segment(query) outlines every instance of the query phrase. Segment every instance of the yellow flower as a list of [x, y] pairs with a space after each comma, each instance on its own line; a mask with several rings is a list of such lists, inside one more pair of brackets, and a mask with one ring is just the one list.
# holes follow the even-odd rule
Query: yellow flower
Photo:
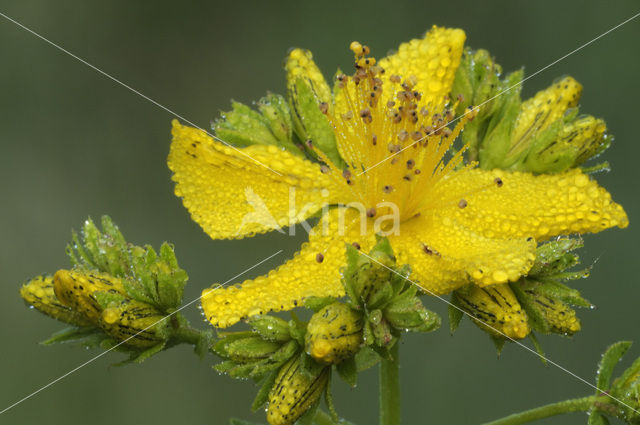
[[528, 173], [476, 169], [473, 164], [463, 165], [462, 152], [445, 156], [471, 114], [449, 127], [456, 105], [449, 103], [448, 95], [462, 54], [465, 35], [461, 30], [434, 27], [425, 37], [401, 45], [395, 54], [377, 62], [368, 56], [368, 48], [355, 42], [350, 46], [356, 55], [356, 73], [352, 76], [338, 75], [333, 95], [308, 53], [298, 49], [289, 53], [287, 74], [297, 74], [311, 85], [333, 129], [339, 154], [346, 166], [330, 161], [328, 150], [310, 146], [324, 165], [271, 145], [252, 145], [238, 150], [218, 142], [200, 130], [173, 123], [173, 141], [169, 158], [176, 190], [193, 217], [213, 239], [241, 238], [299, 223], [321, 210], [323, 215], [296, 256], [267, 275], [229, 288], [203, 291], [202, 305], [207, 318], [214, 326], [225, 327], [254, 314], [290, 309], [309, 296], [343, 296], [339, 270], [345, 265], [345, 243], [354, 244], [366, 252], [374, 245], [376, 232], [388, 236], [400, 264], [411, 264], [413, 278], [427, 293], [444, 294], [471, 282], [481, 287], [516, 280], [532, 267], [537, 242], [560, 234], [597, 232], [613, 226], [626, 227], [629, 222], [622, 207], [611, 200], [610, 194], [578, 169], [555, 175], [534, 176]]

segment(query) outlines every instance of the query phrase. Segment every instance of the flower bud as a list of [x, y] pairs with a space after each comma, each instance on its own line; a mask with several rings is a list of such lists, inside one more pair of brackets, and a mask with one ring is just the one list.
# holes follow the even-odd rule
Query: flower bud
[[153, 346], [165, 340], [167, 336], [165, 330], [168, 323], [166, 318], [157, 310], [148, 304], [129, 299], [125, 299], [115, 305], [110, 306], [104, 309], [100, 316], [99, 325], [106, 333], [125, 344], [143, 348]]
[[529, 334], [530, 330], [526, 313], [522, 308], [508, 284], [499, 284], [481, 288], [473, 285], [454, 291], [452, 301], [475, 319], [474, 321], [480, 328], [497, 337], [505, 337], [516, 339], [523, 339]]
[[362, 316], [351, 309], [348, 305], [336, 302], [325, 307], [313, 315], [307, 327], [307, 333], [305, 339], [307, 353], [317, 361], [327, 364], [336, 364], [355, 355], [359, 351], [362, 341]]
[[101, 292], [116, 295], [126, 296], [122, 280], [109, 275], [105, 273], [89, 272], [83, 272], [75, 270], [58, 270], [53, 277], [55, 295], [62, 304], [87, 317], [87, 319], [97, 324], [100, 319], [102, 308], [94, 295], [97, 292]]
[[257, 333], [265, 340], [277, 342], [288, 342], [291, 338], [288, 322], [278, 317], [266, 315], [256, 316], [248, 319], [248, 323], [253, 329]]
[[80, 327], [91, 326], [93, 323], [81, 314], [73, 310], [59, 301], [54, 292], [53, 277], [49, 276], [38, 276], [22, 286], [20, 293], [23, 299], [34, 308], [47, 315], [58, 320]]
[[331, 369], [327, 367], [321, 367], [317, 365], [311, 370], [306, 371], [302, 369], [300, 356], [295, 356], [280, 369], [274, 385], [269, 394], [269, 404], [267, 412], [267, 419], [270, 425], [290, 425], [294, 423], [310, 408], [319, 400], [327, 384]]
[[570, 306], [559, 299], [554, 298], [538, 292], [533, 289], [524, 289], [524, 293], [530, 297], [535, 306], [542, 315], [549, 328], [550, 332], [566, 335], [573, 335], [581, 329], [581, 325], [579, 320], [576, 316], [576, 312]]

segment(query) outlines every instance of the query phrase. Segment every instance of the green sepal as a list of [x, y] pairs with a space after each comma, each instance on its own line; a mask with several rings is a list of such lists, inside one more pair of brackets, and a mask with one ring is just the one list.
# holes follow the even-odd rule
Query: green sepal
[[256, 333], [265, 340], [282, 343], [291, 340], [291, 336], [289, 332], [289, 326], [288, 322], [278, 317], [266, 315], [259, 316], [255, 316], [247, 320], [247, 322]]
[[127, 298], [123, 295], [119, 293], [110, 292], [102, 291], [96, 291], [92, 293], [92, 296], [96, 301], [102, 310], [106, 309], [110, 306], [116, 305], [121, 303], [127, 301]]
[[122, 365], [130, 363], [141, 363], [160, 352], [165, 348], [166, 342], [163, 341], [143, 351], [138, 353], [132, 352], [129, 358], [123, 362], [117, 365], [123, 364]]
[[307, 330], [307, 324], [299, 319], [296, 314], [292, 310], [291, 315], [292, 319], [288, 321], [289, 333], [293, 339], [295, 339], [301, 346], [305, 346], [305, 337]]
[[336, 365], [336, 370], [341, 378], [348, 384], [352, 387], [356, 387], [357, 383], [357, 378], [358, 370], [355, 358], [351, 357]]
[[537, 354], [538, 354], [540, 359], [544, 365], [548, 364], [545, 354], [534, 332], [530, 332], [529, 334], [529, 338], [531, 341]]
[[103, 231], [101, 232], [90, 218], [86, 220], [83, 226], [80, 239], [76, 232], [72, 232], [72, 242], [67, 247], [66, 251], [73, 266], [91, 270], [96, 269], [110, 274], [117, 277], [125, 276], [128, 272], [130, 263], [127, 243], [119, 230], [109, 217], [105, 215], [101, 220]]
[[500, 66], [494, 62], [487, 51], [482, 49], [475, 51], [467, 48], [463, 53], [460, 64], [457, 70], [450, 94], [453, 100], [459, 95], [463, 96], [456, 110], [456, 115], [460, 116], [468, 112], [468, 107], [479, 106], [479, 111], [474, 120], [466, 124], [462, 137], [464, 143], [470, 147], [470, 160], [476, 160], [478, 145], [485, 135], [489, 122], [488, 118], [492, 116], [501, 104], [502, 100], [498, 94], [501, 87], [499, 77], [502, 71]]
[[280, 145], [289, 151], [301, 155], [302, 153], [294, 143], [292, 138], [293, 124], [290, 107], [286, 99], [280, 95], [272, 93], [268, 93], [265, 97], [261, 98], [258, 103], [258, 107], [263, 116], [268, 120], [271, 131], [278, 141]]
[[256, 396], [252, 403], [251, 408], [252, 411], [255, 412], [263, 407], [267, 403], [269, 398], [269, 394], [276, 380], [279, 371], [276, 369], [271, 372], [265, 376], [261, 382], [260, 387]]
[[238, 332], [219, 333], [220, 340], [213, 345], [212, 349], [215, 353], [221, 357], [225, 358], [229, 358], [230, 354], [227, 349], [228, 345], [236, 341], [243, 339], [254, 337], [256, 335], [250, 331], [242, 331]]
[[572, 267], [579, 263], [579, 258], [574, 254], [570, 254], [570, 252], [582, 247], [584, 243], [581, 237], [573, 238], [562, 237], [550, 242], [545, 243], [539, 246], [536, 251], [536, 259], [534, 264], [528, 274], [529, 276], [546, 275], [562, 272], [567, 268]]
[[374, 339], [376, 345], [380, 347], [389, 347], [393, 339], [392, 330], [389, 322], [385, 319], [383, 314], [381, 310], [374, 310], [368, 313], [369, 323], [371, 323], [371, 327]]
[[304, 350], [300, 352], [300, 372], [310, 378], [315, 378], [320, 374], [320, 370], [327, 366], [317, 362], [309, 355], [304, 351]]
[[561, 301], [568, 304], [580, 307], [593, 308], [593, 304], [583, 298], [578, 290], [569, 287], [559, 282], [550, 279], [546, 279], [537, 282], [526, 279], [524, 287], [526, 288], [531, 285], [535, 285], [535, 291], [541, 294]]
[[371, 348], [366, 346], [362, 347], [354, 357], [357, 371], [360, 372], [368, 369], [374, 366], [379, 363], [381, 359], [377, 352]]
[[519, 70], [508, 75], [503, 83], [500, 106], [492, 116], [489, 122], [486, 133], [479, 147], [479, 151], [480, 167], [484, 169], [507, 168], [518, 160], [521, 153], [519, 150], [517, 155], [511, 151], [511, 135], [520, 110], [521, 103], [520, 94], [523, 71]]
[[105, 338], [105, 336], [101, 329], [93, 327], [80, 327], [70, 326], [55, 332], [47, 339], [39, 343], [43, 345], [49, 345], [61, 343], [78, 343], [89, 348], [98, 346], [101, 341]]
[[[609, 346], [603, 355], [599, 363], [596, 375], [596, 387], [602, 391], [608, 391], [610, 387], [612, 374], [615, 367], [622, 357], [633, 343], [629, 341], [620, 341]], [[596, 395], [599, 395], [599, 391], [596, 391]]]
[[304, 306], [314, 312], [317, 312], [336, 301], [336, 299], [332, 297], [312, 297], [305, 298]]
[[[453, 304], [453, 298], [451, 302], [448, 307], [448, 313], [450, 329], [451, 334], [454, 334], [461, 322], [464, 315], [463, 311], [459, 308], [456, 308], [456, 304]], [[452, 294], [452, 298], [456, 295]]]
[[505, 337], [493, 335], [490, 335], [491, 340], [493, 343], [495, 347], [498, 356], [499, 358], [503, 350], [505, 344], [507, 340]]
[[329, 373], [329, 378], [327, 383], [325, 387], [325, 403], [332, 420], [335, 423], [340, 423], [339, 415], [338, 415], [333, 399], [331, 380], [332, 375]]
[[441, 323], [440, 317], [435, 313], [425, 308], [420, 299], [414, 295], [415, 291], [407, 291], [407, 296], [403, 293], [395, 298], [384, 310], [384, 315], [391, 326], [399, 330], [403, 330], [417, 332], [430, 332], [438, 328]]
[[564, 126], [574, 120], [577, 114], [577, 107], [567, 111], [567, 115], [558, 119], [552, 123], [545, 129], [534, 134], [528, 141], [529, 146], [524, 156], [520, 158], [519, 162], [511, 167], [512, 170], [519, 171], [539, 173], [554, 173], [562, 171], [572, 167], [575, 161], [575, 152], [567, 151], [557, 151], [552, 148], [557, 144], [557, 139]]
[[344, 167], [344, 162], [339, 154], [333, 129], [327, 118], [321, 111], [319, 106], [321, 102], [306, 79], [302, 78], [297, 78], [292, 84], [288, 84], [288, 89], [289, 101], [291, 106], [295, 131], [300, 140], [305, 141], [311, 140], [314, 146], [323, 152], [336, 167], [340, 169]]
[[551, 330], [550, 326], [543, 313], [534, 299], [524, 292], [521, 286], [521, 281], [510, 282], [509, 285], [517, 299], [527, 314], [528, 320], [528, 324], [531, 326], [532, 330], [545, 334], [549, 334]]
[[225, 349], [228, 357], [235, 362], [241, 362], [254, 359], [263, 359], [268, 357], [280, 348], [280, 344], [265, 340], [258, 336], [250, 337], [239, 339], [226, 344]]
[[367, 303], [367, 308], [372, 309], [378, 309], [385, 308], [389, 303], [392, 299], [394, 295], [394, 288], [390, 285], [390, 281], [387, 283], [383, 283], [375, 290], [371, 294], [368, 298]]

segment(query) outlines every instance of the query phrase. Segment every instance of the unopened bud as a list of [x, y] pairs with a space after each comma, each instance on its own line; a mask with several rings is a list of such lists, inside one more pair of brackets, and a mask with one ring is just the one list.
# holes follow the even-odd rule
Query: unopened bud
[[305, 339], [307, 353], [318, 361], [327, 364], [336, 364], [355, 355], [360, 349], [362, 342], [362, 316], [351, 309], [348, 305], [340, 303], [333, 303], [323, 308], [313, 315], [307, 327], [307, 333]]
[[513, 292], [506, 283], [481, 288], [474, 285], [455, 291], [453, 301], [473, 318], [475, 323], [482, 329], [494, 336], [521, 339], [526, 337], [530, 331], [527, 315], [520, 305]]
[[295, 356], [280, 369], [269, 395], [269, 404], [267, 412], [267, 419], [270, 425], [290, 425], [294, 423], [310, 408], [317, 402], [326, 387], [331, 369], [327, 367], [316, 367], [311, 371], [302, 371], [300, 356]]
[[77, 326], [90, 326], [94, 324], [84, 316], [73, 310], [59, 301], [54, 292], [53, 277], [49, 276], [38, 276], [22, 286], [20, 290], [21, 297], [31, 306], [41, 312], [55, 319]]

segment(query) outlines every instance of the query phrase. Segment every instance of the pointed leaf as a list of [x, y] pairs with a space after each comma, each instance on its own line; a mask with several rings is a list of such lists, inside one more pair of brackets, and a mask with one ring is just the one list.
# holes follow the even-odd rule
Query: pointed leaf
[[276, 380], [279, 370], [274, 370], [264, 378], [262, 382], [259, 390], [251, 406], [251, 411], [255, 412], [263, 407], [267, 403], [269, 396], [269, 394]]
[[630, 347], [633, 342], [627, 341], [620, 341], [609, 346], [603, 355], [599, 364], [596, 376], [596, 387], [602, 391], [608, 391], [610, 387], [612, 373], [618, 362]]
[[354, 356], [343, 361], [336, 366], [336, 370], [341, 378], [348, 384], [352, 387], [356, 387], [357, 381], [357, 373], [358, 373], [356, 361]]

